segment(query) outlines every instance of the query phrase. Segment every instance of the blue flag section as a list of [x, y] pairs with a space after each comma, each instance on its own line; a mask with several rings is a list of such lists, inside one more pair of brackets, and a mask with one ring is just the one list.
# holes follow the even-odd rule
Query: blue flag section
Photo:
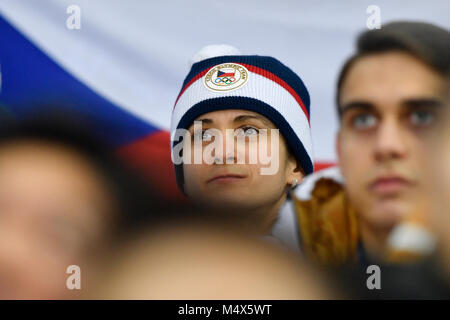
[[135, 141], [159, 130], [150, 124], [140, 119], [106, 99], [81, 82], [61, 67], [6, 21], [4, 17], [0, 16], [0, 38], [2, 42], [0, 49], [1, 81], [0, 104], [15, 117], [21, 117], [41, 112], [41, 108], [56, 108], [79, 114], [91, 122], [91, 126], [96, 129], [96, 133], [111, 143], [119, 147]]

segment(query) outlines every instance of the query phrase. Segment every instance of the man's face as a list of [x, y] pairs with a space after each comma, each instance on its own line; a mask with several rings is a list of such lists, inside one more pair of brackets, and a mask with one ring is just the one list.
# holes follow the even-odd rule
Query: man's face
[[105, 194], [102, 180], [88, 162], [74, 152], [63, 147], [37, 142], [22, 142], [15, 144], [0, 146], [0, 299], [56, 299], [73, 297], [77, 290], [67, 290], [66, 279], [71, 275], [66, 273], [67, 266], [74, 264], [80, 266], [83, 289], [85, 271], [83, 267], [90, 250], [100, 243], [111, 223], [108, 218], [112, 217], [112, 200]]
[[[278, 146], [274, 145], [271, 136], [275, 133], [269, 129], [276, 129], [273, 123], [265, 117], [257, 113], [243, 110], [225, 110], [207, 113], [196, 119], [202, 122], [202, 132], [194, 132], [195, 127], [193, 124], [189, 129], [193, 144], [195, 139], [199, 139], [201, 143], [197, 145], [204, 148], [212, 142], [208, 141], [208, 130], [213, 128], [219, 131], [223, 135], [221, 154], [212, 152], [210, 157], [222, 160], [223, 164], [213, 163], [209, 164], [204, 161], [200, 164], [184, 164], [184, 183], [185, 192], [192, 201], [208, 208], [236, 209], [240, 210], [248, 208], [253, 210], [257, 208], [272, 205], [283, 200], [287, 184], [291, 183], [295, 177], [299, 182], [302, 176], [299, 170], [294, 172], [297, 165], [294, 157], [289, 155], [283, 138], [279, 135]], [[258, 155], [256, 163], [249, 160], [251, 152], [257, 154], [261, 144], [260, 136], [263, 128], [267, 130], [267, 155], [271, 156], [271, 161], [275, 161], [277, 156], [279, 164], [276, 171], [271, 174], [261, 174], [261, 169], [270, 167], [270, 164], [264, 164]], [[239, 136], [244, 139], [244, 148], [238, 148], [237, 140]], [[244, 163], [237, 164], [238, 158], [245, 159]], [[234, 147], [226, 144], [234, 140]], [[234, 136], [230, 136], [231, 129], [235, 131]], [[233, 163], [226, 164], [227, 159]], [[230, 140], [226, 140], [227, 134]]]
[[339, 163], [346, 181], [348, 194], [362, 221], [374, 228], [389, 229], [407, 214], [424, 205], [427, 201], [423, 183], [425, 174], [423, 169], [427, 162], [428, 153], [426, 148], [435, 129], [437, 116], [445, 102], [447, 84], [440, 75], [416, 58], [401, 52], [389, 52], [370, 55], [358, 59], [350, 69], [341, 89], [340, 103], [341, 113], [341, 127], [338, 137], [338, 147]]
[[430, 146], [430, 150], [431, 156], [429, 160], [429, 171], [428, 180], [429, 192], [432, 199], [431, 224], [439, 239], [439, 246], [446, 265], [447, 274], [450, 276], [450, 234], [448, 230], [450, 223], [450, 136], [450, 96], [445, 110], [445, 114], [439, 124], [439, 128]]

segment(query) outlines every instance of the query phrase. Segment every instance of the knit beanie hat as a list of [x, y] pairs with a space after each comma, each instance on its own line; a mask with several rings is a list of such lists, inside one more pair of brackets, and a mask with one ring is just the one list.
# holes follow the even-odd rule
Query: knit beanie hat
[[[191, 69], [184, 81], [180, 92], [177, 98], [172, 112], [171, 125], [171, 137], [173, 138], [177, 129], [188, 129], [197, 117], [209, 112], [228, 109], [240, 109], [252, 111], [260, 114], [271, 120], [280, 131], [306, 175], [313, 172], [313, 164], [312, 143], [310, 125], [310, 99], [308, 91], [300, 77], [289, 68], [273, 57], [253, 55], [241, 55], [238, 50], [233, 47], [225, 45], [212, 45], [204, 48], [194, 56]], [[178, 185], [183, 191], [183, 164], [175, 164], [175, 171]], [[174, 159], [174, 148], [176, 141], [171, 140], [172, 159]]]

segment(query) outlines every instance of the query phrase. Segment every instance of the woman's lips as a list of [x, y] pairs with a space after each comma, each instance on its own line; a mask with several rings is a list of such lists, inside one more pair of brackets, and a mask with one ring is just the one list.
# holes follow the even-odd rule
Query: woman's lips
[[412, 182], [402, 177], [398, 176], [391, 176], [387, 177], [382, 177], [377, 179], [372, 183], [370, 185], [370, 190], [376, 194], [382, 196], [391, 196], [397, 194], [412, 185]]
[[227, 183], [232, 182], [239, 181], [245, 178], [246, 177], [242, 175], [232, 174], [222, 174], [224, 175], [220, 175], [213, 177], [214, 178], [208, 180], [207, 183], [212, 183], [210, 182], [219, 183]]

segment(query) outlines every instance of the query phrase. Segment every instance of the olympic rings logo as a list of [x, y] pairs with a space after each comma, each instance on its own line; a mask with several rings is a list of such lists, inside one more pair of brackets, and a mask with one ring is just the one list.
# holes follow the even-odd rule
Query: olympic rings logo
[[220, 85], [229, 85], [235, 82], [236, 80], [236, 78], [231, 76], [232, 77], [220, 77], [222, 78], [217, 77], [214, 81], [215, 84]]
[[216, 91], [222, 92], [231, 91], [241, 87], [247, 83], [248, 79], [248, 70], [243, 66], [239, 64], [233, 63], [223, 63], [213, 67], [209, 69], [204, 78], [203, 83], [208, 90], [212, 91]]

